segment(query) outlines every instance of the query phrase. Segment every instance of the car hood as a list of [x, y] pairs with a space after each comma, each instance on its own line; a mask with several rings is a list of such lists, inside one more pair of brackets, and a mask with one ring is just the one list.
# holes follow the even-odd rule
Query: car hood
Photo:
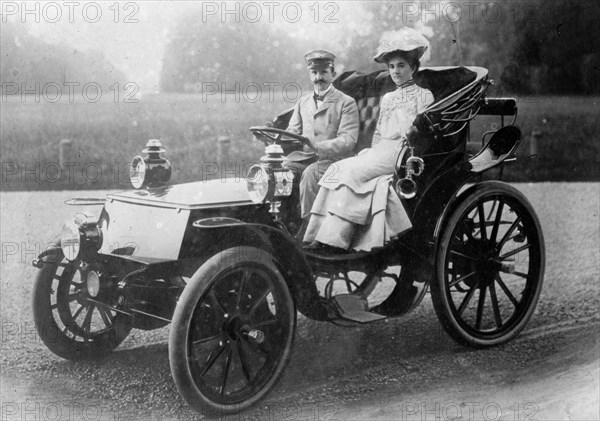
[[250, 199], [247, 191], [245, 178], [227, 178], [165, 186], [157, 188], [125, 191], [109, 194], [106, 200], [111, 201], [115, 200], [125, 202], [143, 204], [152, 206], [182, 209], [199, 209], [229, 206], [255, 205]]

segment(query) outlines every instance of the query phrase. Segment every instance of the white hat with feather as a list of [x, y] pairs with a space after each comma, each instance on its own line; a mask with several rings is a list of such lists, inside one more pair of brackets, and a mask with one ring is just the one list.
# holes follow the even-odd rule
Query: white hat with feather
[[429, 60], [430, 56], [430, 44], [423, 34], [412, 28], [405, 27], [395, 31], [388, 31], [383, 33], [380, 39], [376, 54], [373, 59], [379, 63], [384, 63], [387, 54], [397, 51], [409, 52], [417, 49], [417, 58], [421, 61], [425, 62]]

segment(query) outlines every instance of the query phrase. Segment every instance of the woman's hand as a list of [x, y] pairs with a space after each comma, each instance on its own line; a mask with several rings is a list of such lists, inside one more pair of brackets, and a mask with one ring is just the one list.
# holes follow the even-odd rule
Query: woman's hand
[[415, 143], [417, 139], [419, 134], [419, 130], [413, 125], [411, 125], [406, 133], [406, 137], [408, 141], [411, 145]]

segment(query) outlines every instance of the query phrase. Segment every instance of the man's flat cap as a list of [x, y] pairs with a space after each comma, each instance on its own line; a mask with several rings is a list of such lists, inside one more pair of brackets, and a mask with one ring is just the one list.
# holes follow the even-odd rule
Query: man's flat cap
[[324, 50], [313, 50], [305, 53], [305, 58], [307, 65], [308, 69], [325, 69], [333, 67], [334, 62], [336, 55], [330, 51]]

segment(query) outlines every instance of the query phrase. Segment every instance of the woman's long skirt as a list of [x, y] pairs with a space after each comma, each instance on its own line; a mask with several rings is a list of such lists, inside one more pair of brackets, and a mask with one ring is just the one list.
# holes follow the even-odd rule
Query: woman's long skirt
[[393, 238], [412, 226], [407, 214], [391, 183], [398, 149], [406, 149], [404, 143], [398, 140], [382, 140], [373, 148], [367, 150], [357, 156], [333, 163], [319, 182], [321, 187], [311, 211], [311, 216], [304, 239], [305, 242], [318, 241], [322, 243], [341, 248], [368, 251], [375, 247], [382, 247]]

